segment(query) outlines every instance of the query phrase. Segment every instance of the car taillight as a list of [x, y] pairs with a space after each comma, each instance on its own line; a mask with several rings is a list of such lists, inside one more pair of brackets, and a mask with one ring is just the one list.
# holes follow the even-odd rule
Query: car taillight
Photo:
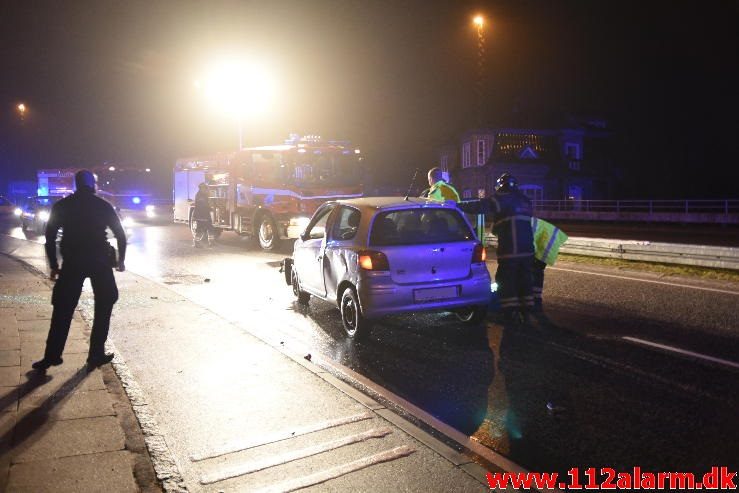
[[378, 271], [385, 271], [390, 270], [388, 259], [384, 253], [376, 251], [360, 251], [358, 254], [358, 262], [360, 267], [365, 270]]
[[472, 259], [472, 263], [480, 263], [486, 261], [486, 252], [485, 247], [481, 244], [476, 244], [473, 253]]

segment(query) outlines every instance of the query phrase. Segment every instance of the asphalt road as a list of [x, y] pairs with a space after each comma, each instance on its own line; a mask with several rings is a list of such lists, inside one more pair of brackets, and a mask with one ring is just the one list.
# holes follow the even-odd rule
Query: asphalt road
[[[187, 228], [179, 225], [134, 226], [127, 263], [129, 270], [161, 284], [231, 320], [277, 332], [330, 360], [350, 368], [531, 471], [565, 471], [574, 466], [608, 466], [622, 471], [636, 466], [657, 471], [705, 471], [716, 465], [737, 468], [739, 460], [739, 332], [736, 313], [739, 290], [737, 284], [660, 276], [601, 267], [561, 264], [547, 270], [545, 293], [547, 320], [528, 328], [502, 327], [491, 314], [483, 328], [468, 329], [448, 314], [416, 314], [379, 320], [367, 341], [353, 342], [345, 339], [336, 308], [312, 299], [307, 310], [296, 304], [278, 269], [280, 259], [289, 254], [289, 244], [277, 253], [264, 253], [231, 234], [225, 233], [213, 249], [193, 249]], [[13, 237], [34, 242], [17, 228], [7, 227], [0, 241]], [[113, 326], [111, 337], [125, 353], [125, 339]], [[124, 292], [116, 310], [127, 309]], [[206, 347], [212, 334], [204, 333], [202, 344]]]

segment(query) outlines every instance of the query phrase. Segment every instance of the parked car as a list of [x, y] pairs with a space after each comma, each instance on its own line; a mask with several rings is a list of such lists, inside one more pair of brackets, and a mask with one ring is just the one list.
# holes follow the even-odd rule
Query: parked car
[[485, 262], [485, 249], [477, 239], [469, 222], [455, 206], [425, 199], [389, 197], [374, 197], [327, 202], [318, 209], [294, 245], [293, 255], [284, 262], [286, 282], [291, 285], [299, 303], [307, 305], [311, 296], [333, 303], [340, 309], [343, 326], [349, 338], [368, 332], [370, 320], [381, 316], [428, 310], [453, 311], [463, 322], [478, 323], [484, 319], [491, 296], [491, 281]]
[[58, 201], [61, 197], [55, 196], [35, 196], [27, 198], [21, 209], [20, 219], [23, 231], [29, 231], [41, 235], [45, 233], [46, 227], [51, 209], [53, 204]]

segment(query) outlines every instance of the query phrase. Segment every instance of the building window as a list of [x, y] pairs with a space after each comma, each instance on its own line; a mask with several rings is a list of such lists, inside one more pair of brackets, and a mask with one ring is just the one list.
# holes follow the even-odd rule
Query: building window
[[440, 163], [440, 167], [443, 172], [447, 172], [449, 171], [448, 164], [448, 155], [444, 154], [441, 158]]
[[524, 195], [525, 195], [531, 200], [534, 205], [536, 205], [536, 202], [543, 200], [543, 187], [536, 185], [532, 185], [528, 184], [526, 185], [521, 185], [519, 188]]
[[472, 197], [472, 190], [470, 189], [464, 189], [463, 192], [463, 198], [466, 199], [471, 199]]
[[580, 171], [581, 167], [581, 162], [578, 160], [570, 160], [568, 163], [569, 170]]
[[486, 192], [485, 188], [478, 188], [477, 191], [477, 198], [481, 199], [485, 198]]
[[479, 139], [477, 142], [477, 166], [484, 166], [486, 159], [486, 143], [484, 139]]
[[462, 148], [462, 167], [467, 168], [471, 166], [471, 142], [464, 142]]
[[565, 143], [565, 155], [567, 159], [571, 160], [577, 160], [581, 159], [580, 154], [580, 148], [579, 144], [575, 143]]

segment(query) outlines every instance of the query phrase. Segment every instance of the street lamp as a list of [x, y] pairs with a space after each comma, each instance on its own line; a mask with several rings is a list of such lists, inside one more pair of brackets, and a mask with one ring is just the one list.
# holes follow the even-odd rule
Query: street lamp
[[275, 84], [268, 70], [264, 67], [254, 63], [248, 63], [237, 61], [228, 61], [216, 64], [208, 71], [205, 78], [194, 81], [195, 88], [203, 93], [210, 106], [216, 110], [233, 118], [238, 122], [239, 130], [239, 149], [243, 149], [243, 124], [246, 117], [258, 116], [266, 111], [274, 100]]
[[25, 115], [27, 111], [27, 106], [23, 103], [19, 103], [16, 107], [21, 119], [21, 121], [24, 121]]
[[473, 19], [473, 23], [477, 29], [478, 51], [477, 76], [476, 86], [477, 100], [477, 113], [478, 125], [482, 125], [482, 106], [485, 69], [484, 63], [485, 61], [485, 34], [484, 30], [485, 20], [482, 15], [478, 14]]

